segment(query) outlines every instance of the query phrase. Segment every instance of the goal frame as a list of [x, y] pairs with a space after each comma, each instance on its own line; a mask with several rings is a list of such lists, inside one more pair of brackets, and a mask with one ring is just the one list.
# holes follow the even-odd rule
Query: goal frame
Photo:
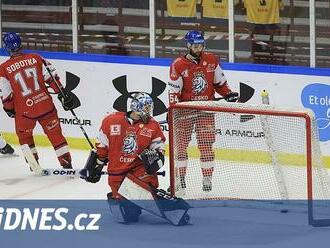
[[296, 117], [304, 119], [306, 124], [306, 149], [307, 189], [308, 215], [308, 224], [316, 227], [323, 226], [330, 226], [330, 219], [318, 219], [314, 218], [313, 209], [313, 192], [312, 153], [312, 120], [310, 115], [305, 112], [289, 111], [277, 110], [273, 109], [269, 110], [253, 109], [249, 109], [221, 106], [196, 106], [182, 103], [169, 106], [168, 111], [169, 140], [170, 176], [170, 189], [172, 194], [175, 195], [175, 173], [174, 150], [173, 146], [174, 142], [173, 113], [174, 109], [185, 109], [205, 111], [223, 112], [237, 114], [248, 114], [252, 115], [275, 116]]

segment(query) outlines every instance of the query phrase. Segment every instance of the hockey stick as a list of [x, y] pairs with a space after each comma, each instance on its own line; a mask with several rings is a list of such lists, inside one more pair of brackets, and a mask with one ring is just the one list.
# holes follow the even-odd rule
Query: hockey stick
[[[248, 85], [244, 83], [240, 82], [239, 87], [239, 98], [237, 102], [240, 103], [244, 103], [248, 101], [253, 95], [255, 91], [255, 89]], [[254, 118], [254, 115], [240, 115], [240, 120], [241, 122], [245, 122]], [[224, 100], [227, 98], [223, 97], [216, 97], [218, 98], [214, 98], [214, 101]], [[160, 125], [169, 123], [166, 121], [168, 120], [162, 120], [164, 121], [159, 121], [159, 123]]]
[[[41, 173], [39, 174], [42, 176], [61, 176], [76, 177], [80, 177], [82, 176], [78, 173], [82, 170], [80, 169], [43, 169]], [[106, 171], [102, 171], [101, 174], [102, 175], [116, 175], [118, 174], [113, 174]], [[161, 171], [163, 172], [157, 172], [157, 175], [165, 177], [165, 171]]]
[[[70, 111], [74, 117], [80, 128], [82, 132], [89, 144], [92, 149], [94, 149], [94, 147], [89, 138], [80, 121], [76, 115], [73, 109], [70, 109]], [[62, 88], [59, 83], [58, 83], [56, 79], [52, 74], [49, 67], [48, 66], [45, 60], [42, 60], [47, 70], [47, 71], [52, 79], [55, 83], [60, 93], [64, 96], [66, 96], [65, 95]]]

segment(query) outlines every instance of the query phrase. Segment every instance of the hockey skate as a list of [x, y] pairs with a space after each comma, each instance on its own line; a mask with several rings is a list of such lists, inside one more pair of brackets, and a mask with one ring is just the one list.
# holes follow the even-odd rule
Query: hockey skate
[[6, 144], [5, 147], [4, 147], [0, 149], [0, 153], [4, 155], [13, 155], [15, 151], [14, 150], [9, 144]]
[[176, 178], [175, 189], [175, 195], [178, 196], [183, 197], [185, 195], [186, 191], [185, 192], [186, 188], [186, 182], [185, 177], [186, 176], [182, 175]]
[[[186, 185], [185, 176], [178, 176], [180, 177], [176, 177], [175, 188], [175, 192], [177, 192], [183, 189], [186, 189]], [[170, 192], [171, 191], [170, 187], [168, 187], [167, 192]]]
[[180, 184], [179, 184], [182, 189], [186, 189], [186, 182], [185, 177], [186, 176], [183, 175], [179, 176], [179, 178]]
[[204, 176], [203, 179], [202, 184], [203, 182], [203, 186], [202, 189], [204, 192], [208, 192], [212, 190], [212, 177], [210, 176]]

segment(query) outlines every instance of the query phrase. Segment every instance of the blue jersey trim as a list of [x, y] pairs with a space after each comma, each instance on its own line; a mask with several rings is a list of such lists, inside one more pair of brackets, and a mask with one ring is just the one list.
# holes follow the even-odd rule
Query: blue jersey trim
[[[28, 50], [25, 52], [32, 52], [37, 53], [44, 57], [49, 59], [70, 60], [78, 61], [95, 62], [111, 63], [128, 64], [140, 65], [163, 66], [169, 66], [173, 60], [168, 58], [153, 58], [133, 56], [106, 55], [100, 54], [88, 54], [78, 53], [60, 52], [56, 52], [34, 51]], [[259, 72], [269, 73], [292, 74], [308, 75], [323, 76], [330, 76], [330, 68], [313, 68], [297, 66], [266, 65], [262, 64], [234, 63], [222, 63], [221, 65], [224, 70], [244, 71]], [[7, 56], [7, 54], [2, 48], [0, 54], [2, 56]]]

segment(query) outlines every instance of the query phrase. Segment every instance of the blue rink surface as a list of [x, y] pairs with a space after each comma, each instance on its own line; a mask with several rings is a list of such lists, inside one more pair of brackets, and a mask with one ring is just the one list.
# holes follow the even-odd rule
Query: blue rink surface
[[[281, 213], [281, 208], [275, 208], [268, 210], [259, 208], [231, 206], [219, 207], [210, 206], [204, 207], [195, 207], [190, 210], [191, 220], [191, 225], [178, 227], [170, 225], [162, 219], [144, 211], [140, 218], [140, 222], [133, 224], [122, 224], [116, 223], [111, 219], [106, 201], [97, 200], [0, 200], [0, 248], [7, 248], [32, 247], [36, 248], [43, 247], [47, 248], [84, 247], [182, 247], [274, 247], [329, 247], [330, 241], [330, 227], [313, 227], [308, 225], [307, 214], [304, 208], [296, 211], [290, 210], [286, 213]], [[59, 209], [68, 209], [68, 214], [62, 214], [68, 224], [73, 223], [77, 215], [82, 214], [100, 214], [101, 218], [96, 223], [100, 230], [88, 231], [70, 230], [66, 229], [58, 231], [52, 230], [31, 230], [27, 224], [27, 230], [21, 230], [22, 222], [14, 231], [4, 230], [5, 222], [10, 221], [6, 224], [14, 224], [14, 217], [9, 221], [7, 216], [8, 210], [13, 208], [23, 213], [22, 209], [29, 210], [33, 213], [46, 209], [53, 212]], [[59, 226], [60, 222], [51, 214], [47, 214], [52, 218], [45, 222], [48, 227]], [[85, 226], [89, 223], [90, 219], [82, 219], [79, 224]], [[206, 204], [200, 201], [190, 203], [195, 206]], [[37, 227], [40, 227], [40, 212]], [[212, 201], [212, 205], [216, 205], [216, 201]]]

